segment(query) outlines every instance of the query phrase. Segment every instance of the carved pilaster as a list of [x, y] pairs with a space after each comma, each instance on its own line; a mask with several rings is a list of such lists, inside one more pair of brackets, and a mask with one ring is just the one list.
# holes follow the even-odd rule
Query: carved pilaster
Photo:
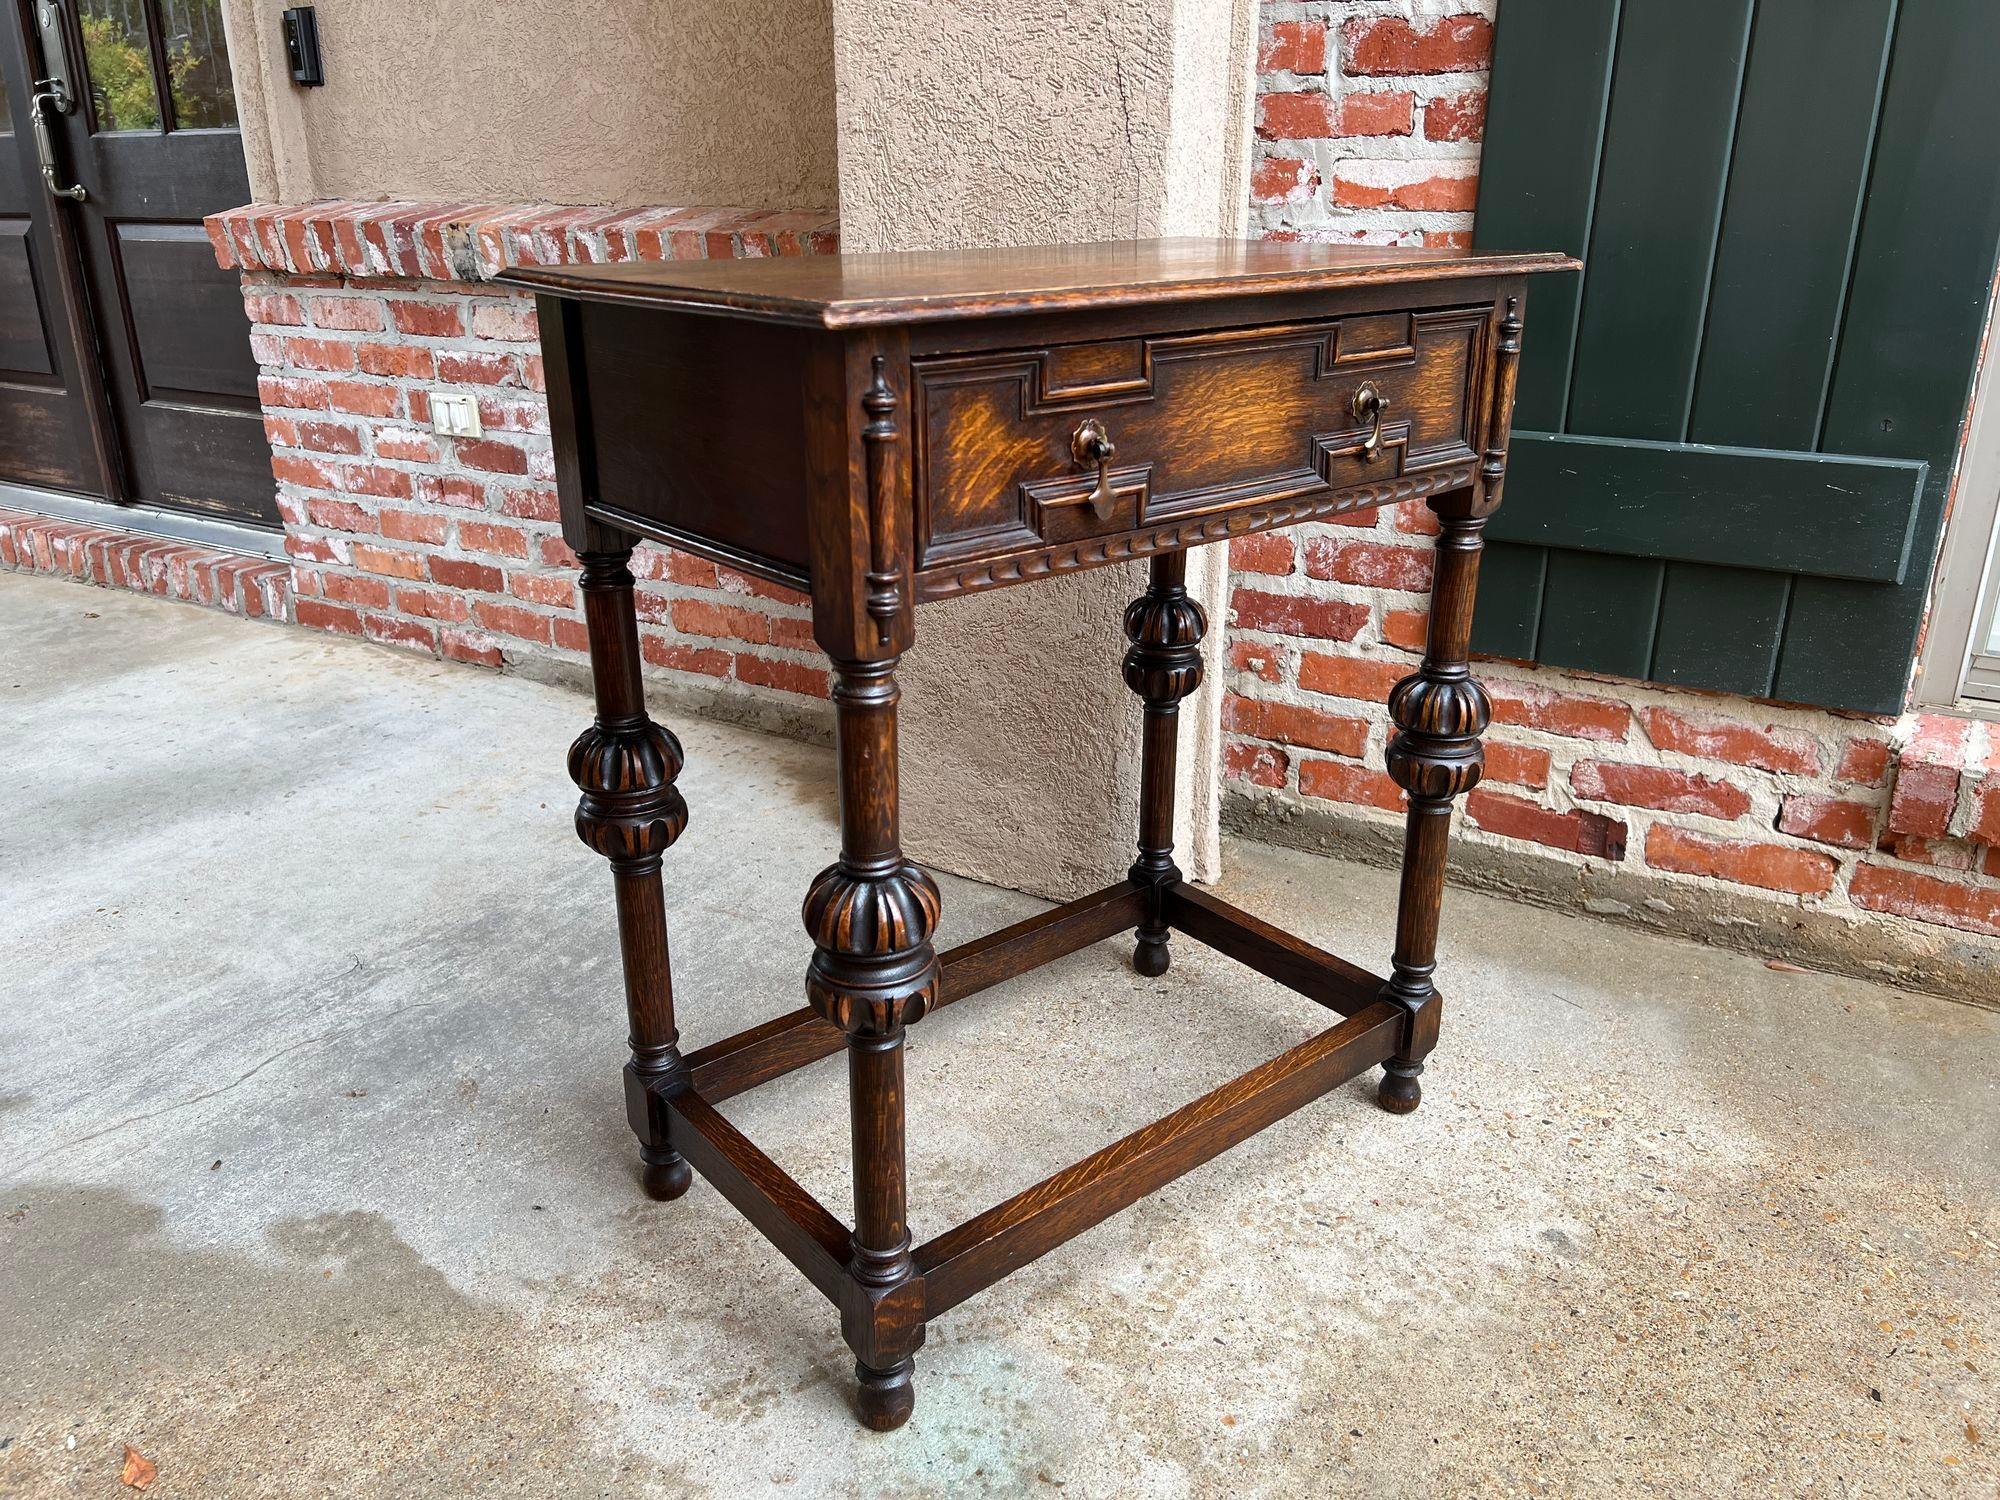
[[1520, 297], [1508, 297], [1499, 326], [1492, 402], [1488, 417], [1488, 440], [1481, 462], [1482, 497], [1478, 512], [1489, 516], [1501, 503], [1513, 412], [1516, 397], [1524, 327]]
[[1165, 973], [1169, 965], [1168, 928], [1161, 914], [1160, 891], [1182, 877], [1173, 855], [1173, 827], [1179, 703], [1198, 688], [1204, 675], [1200, 649], [1207, 623], [1203, 609], [1185, 593], [1186, 553], [1181, 551], [1157, 555], [1152, 561], [1148, 590], [1124, 612], [1124, 630], [1130, 644], [1123, 661], [1123, 680], [1144, 701], [1139, 850], [1129, 877], [1153, 887], [1153, 913], [1138, 927], [1133, 963], [1139, 972], [1153, 978]]
[[897, 397], [885, 378], [885, 357], [879, 354], [872, 356], [871, 381], [860, 402], [867, 419], [862, 430], [867, 472], [869, 512], [870, 564], [865, 580], [865, 610], [877, 627], [877, 647], [887, 647], [891, 642], [892, 626], [903, 606], [904, 578], [896, 559], [893, 479], [890, 470], [899, 433], [895, 420]]

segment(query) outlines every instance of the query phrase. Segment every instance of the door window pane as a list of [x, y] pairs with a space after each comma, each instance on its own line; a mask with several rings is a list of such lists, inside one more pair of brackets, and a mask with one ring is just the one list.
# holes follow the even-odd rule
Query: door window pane
[[143, 0], [81, 0], [80, 17], [87, 73], [100, 131], [158, 130], [162, 124], [162, 115], [151, 62]]
[[234, 127], [238, 120], [223, 29], [220, 0], [161, 0], [162, 27], [174, 104], [175, 126], [179, 129]]
[[0, 74], [0, 136], [11, 134], [13, 130], [11, 112], [11, 105], [4, 74]]

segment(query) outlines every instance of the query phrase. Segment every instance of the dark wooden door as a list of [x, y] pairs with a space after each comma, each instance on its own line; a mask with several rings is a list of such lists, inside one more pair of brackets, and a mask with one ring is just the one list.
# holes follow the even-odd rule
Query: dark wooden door
[[67, 78], [73, 108], [46, 116], [55, 140], [55, 190], [35, 179], [43, 205], [74, 240], [78, 279], [95, 345], [115, 472], [101, 492], [121, 502], [276, 526], [278, 520], [245, 317], [235, 275], [217, 268], [201, 223], [204, 215], [241, 204], [250, 197], [218, 0], [20, 0], [28, 9], [30, 55]]
[[115, 488], [98, 448], [92, 403], [105, 403], [90, 356], [93, 345], [82, 322], [88, 310], [80, 305], [80, 263], [37, 168], [30, 112], [36, 71], [26, 42], [25, 19], [10, 7], [0, 14], [0, 481], [109, 497]]
[[1686, 686], [1882, 713], [1902, 708], [2000, 240], [2000, 7], [1991, 0], [1507, 0], [1501, 5], [1476, 234], [1482, 248], [1564, 248], [1587, 260], [1582, 278], [1552, 278], [1533, 292], [1506, 506], [1492, 525], [1475, 645], [1494, 654]]

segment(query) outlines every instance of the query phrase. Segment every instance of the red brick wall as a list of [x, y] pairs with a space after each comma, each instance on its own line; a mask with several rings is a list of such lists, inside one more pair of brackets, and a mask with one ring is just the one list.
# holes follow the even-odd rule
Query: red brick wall
[[1266, 4], [1255, 127], [1257, 144], [1252, 183], [1252, 223], [1272, 237], [1438, 245], [1467, 243], [1471, 227], [1492, 34], [1492, 5], [1400, 5], [1377, 0]]
[[[1645, 875], [1667, 900], [1689, 886], [1866, 920], [1885, 915], [1926, 928], [2000, 936], [2000, 729], [1940, 718], [1878, 722], [1493, 662], [1482, 669], [1496, 710], [1485, 783], [1468, 798], [1460, 838], [1545, 863]], [[1471, 229], [1495, 6], [1475, 0], [1289, 0], [1265, 5], [1252, 219], [1269, 236], [1399, 243], [1466, 243]], [[1237, 542], [1232, 555], [1231, 677], [1224, 706], [1226, 778], [1239, 808], [1393, 825], [1402, 795], [1381, 771], [1388, 727], [1383, 701], [1392, 682], [1413, 668], [1422, 644], [1432, 527], [1419, 506]]]
[[[826, 216], [717, 210], [661, 210], [615, 214], [583, 210], [325, 204], [257, 207], [211, 221], [220, 259], [241, 268], [294, 585], [297, 623], [486, 666], [533, 655], [583, 661], [586, 643], [574, 582], [575, 560], [561, 540], [533, 299], [487, 279], [504, 266], [531, 263], [828, 251], [835, 241]], [[644, 658], [662, 672], [773, 704], [825, 696], [826, 676], [801, 595], [668, 549], [644, 548], [635, 556]], [[439, 390], [473, 394], [482, 420], [478, 439], [433, 434], [430, 397]]]

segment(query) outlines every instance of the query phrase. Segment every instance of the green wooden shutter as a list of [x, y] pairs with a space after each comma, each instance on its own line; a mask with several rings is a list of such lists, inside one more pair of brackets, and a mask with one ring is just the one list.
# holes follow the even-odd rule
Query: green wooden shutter
[[1490, 526], [1474, 646], [1487, 653], [1672, 684], [1881, 713], [1902, 710], [2000, 239], [2000, 2], [1976, 0], [1502, 0], [1475, 238], [1486, 249], [1566, 249], [1587, 261], [1582, 276], [1539, 278], [1532, 287], [1507, 501]]

